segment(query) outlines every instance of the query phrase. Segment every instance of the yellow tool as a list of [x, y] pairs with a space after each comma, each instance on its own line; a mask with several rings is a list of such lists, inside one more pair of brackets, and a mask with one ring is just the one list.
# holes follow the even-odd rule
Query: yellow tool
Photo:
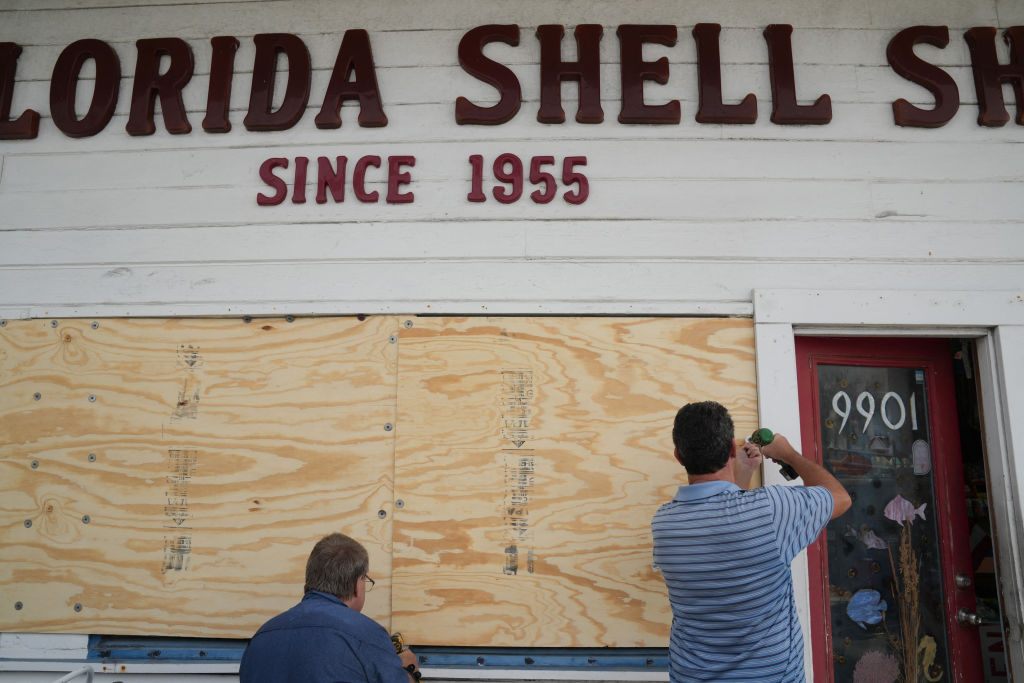
[[[395, 648], [396, 654], [399, 654], [406, 649], [404, 638], [400, 632], [397, 632], [391, 635], [391, 640]], [[420, 681], [422, 676], [421, 672], [417, 670], [415, 664], [411, 664], [405, 667], [413, 677], [415, 681]]]

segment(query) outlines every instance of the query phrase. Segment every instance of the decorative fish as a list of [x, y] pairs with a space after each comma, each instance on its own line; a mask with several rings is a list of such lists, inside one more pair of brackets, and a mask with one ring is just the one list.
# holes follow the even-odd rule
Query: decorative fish
[[881, 598], [881, 594], [877, 591], [872, 589], [862, 589], [855, 593], [847, 606], [847, 615], [862, 628], [867, 630], [867, 624], [877, 624], [881, 622], [887, 607], [886, 601]]
[[873, 650], [865, 653], [858, 661], [853, 672], [853, 683], [895, 683], [899, 677], [899, 664], [893, 655]]
[[904, 521], [912, 523], [915, 516], [919, 517], [923, 520], [926, 520], [924, 512], [927, 503], [923, 503], [919, 507], [915, 508], [911, 502], [898, 495], [885, 506], [884, 515], [889, 519], [896, 522], [902, 526]]
[[843, 536], [855, 538], [865, 545], [868, 549], [888, 549], [887, 544], [871, 529], [864, 525], [862, 525], [859, 531], [855, 530], [851, 525], [847, 525], [847, 530]]

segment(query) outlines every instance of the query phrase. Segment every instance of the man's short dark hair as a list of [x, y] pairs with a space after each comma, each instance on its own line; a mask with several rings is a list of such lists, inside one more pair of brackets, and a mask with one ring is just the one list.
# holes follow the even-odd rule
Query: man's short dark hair
[[677, 412], [673, 429], [673, 442], [680, 455], [682, 463], [689, 474], [708, 474], [716, 472], [726, 465], [733, 447], [734, 431], [733, 422], [726, 408], [714, 401], [705, 401], [685, 405]]
[[322, 538], [314, 547], [307, 561], [304, 591], [314, 590], [333, 595], [344, 601], [355, 595], [358, 580], [367, 573], [369, 565], [368, 552], [359, 542], [341, 533], [335, 533]]

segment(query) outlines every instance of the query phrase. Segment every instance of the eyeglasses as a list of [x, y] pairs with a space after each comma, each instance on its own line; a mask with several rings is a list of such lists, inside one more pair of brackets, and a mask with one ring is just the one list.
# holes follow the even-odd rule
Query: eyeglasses
[[367, 592], [371, 591], [375, 584], [375, 581], [367, 575], [362, 576], [364, 577], [366, 584], [366, 590]]

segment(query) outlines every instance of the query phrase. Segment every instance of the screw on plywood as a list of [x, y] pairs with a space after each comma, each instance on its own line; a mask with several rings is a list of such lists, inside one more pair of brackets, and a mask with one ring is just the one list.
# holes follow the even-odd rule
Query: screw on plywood
[[384, 430], [389, 432], [393, 430], [393, 425], [390, 423], [386, 423], [384, 426]]
[[39, 466], [39, 461], [34, 459], [31, 463], [31, 468], [36, 470]]
[[399, 338], [395, 335], [391, 335], [390, 337], [389, 335], [389, 343], [393, 343], [391, 344], [397, 343], [398, 339]]
[[58, 320], [51, 320], [50, 326], [52, 327], [50, 328], [54, 328], [58, 327], [59, 323]]
[[96, 401], [96, 397], [95, 394], [90, 394], [88, 397], [88, 401], [91, 403], [95, 402]]
[[91, 328], [94, 329], [94, 330], [99, 328], [99, 322], [95, 321], [94, 320], [91, 324]]
[[404, 321], [403, 326], [407, 329], [411, 328], [415, 325], [411, 319], [408, 319]]
[[0, 320], [0, 327], [6, 327], [7, 325], [7, 321], [5, 318], [4, 320]]
[[398, 509], [403, 509], [405, 504], [403, 499], [397, 499], [395, 502], [395, 507]]
[[42, 394], [39, 392], [35, 392], [33, 395], [34, 400], [38, 401], [42, 399]]
[[244, 317], [243, 318], [243, 322], [247, 324], [251, 323], [253, 319], [251, 316], [246, 316]]
[[97, 458], [96, 454], [91, 452], [88, 456], [89, 463], [90, 462], [95, 462]]
[[23, 604], [21, 601], [17, 601], [14, 605], [14, 609], [18, 611], [22, 610], [23, 608]]
[[25, 521], [24, 519], [24, 524], [25, 528], [31, 528], [32, 524], [33, 524], [31, 519], [26, 519]]
[[294, 316], [288, 315], [285, 319], [287, 323], [291, 323], [294, 322], [295, 318]]
[[89, 524], [91, 521], [91, 517], [88, 515], [83, 515], [82, 518], [82, 522], [85, 524]]
[[83, 608], [81, 603], [75, 603], [73, 608], [75, 612], [81, 612]]
[[386, 510], [382, 509], [380, 510], [379, 510], [377, 514], [380, 519], [384, 519], [388, 516]]

